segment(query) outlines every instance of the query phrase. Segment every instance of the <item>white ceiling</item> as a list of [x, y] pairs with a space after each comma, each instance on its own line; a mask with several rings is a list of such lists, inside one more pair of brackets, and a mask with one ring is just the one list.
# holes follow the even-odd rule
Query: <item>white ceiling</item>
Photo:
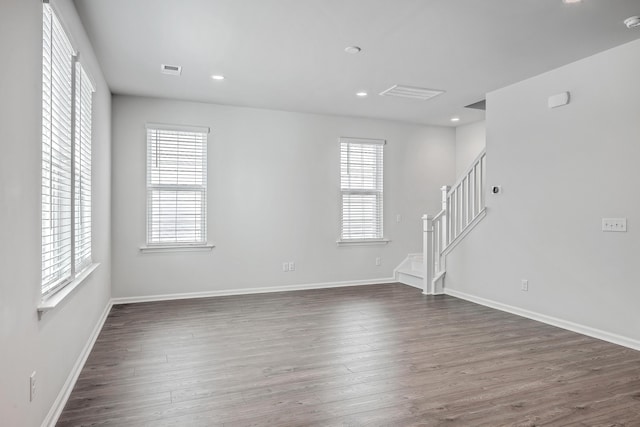
[[[580, 4], [568, 5], [559, 0], [98, 0], [74, 0], [91, 39], [111, 90], [117, 94], [129, 94], [295, 111], [388, 119], [425, 124], [452, 125], [449, 119], [455, 115], [462, 117], [459, 124], [481, 120], [484, 112], [462, 108], [485, 97], [486, 93], [640, 37], [640, 29], [628, 30], [622, 23], [625, 18], [640, 14], [640, 0], [584, 0]], [[384, 97], [377, 94], [395, 84], [446, 90], [445, 94], [428, 101]], [[183, 66], [181, 77], [160, 74], [162, 63]], [[362, 53], [354, 55], [345, 53], [344, 48], [352, 45], [362, 46]], [[226, 80], [219, 82], [211, 80], [211, 74], [225, 74]], [[368, 98], [357, 98], [354, 93], [363, 90], [369, 92]]]

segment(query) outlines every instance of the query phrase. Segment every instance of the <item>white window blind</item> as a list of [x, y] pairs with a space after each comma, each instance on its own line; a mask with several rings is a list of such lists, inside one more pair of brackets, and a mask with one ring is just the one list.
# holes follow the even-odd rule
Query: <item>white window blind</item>
[[341, 240], [350, 240], [383, 239], [383, 149], [385, 141], [380, 140], [353, 138], [340, 138], [341, 194], [342, 213], [341, 224]]
[[147, 244], [175, 246], [184, 245], [204, 245], [207, 241], [206, 223], [207, 197], [207, 140], [208, 128], [178, 127], [148, 124], [147, 129]]
[[43, 17], [43, 70], [42, 173], [42, 290], [44, 294], [51, 292], [72, 278], [72, 224], [71, 211], [72, 161], [71, 134], [73, 49], [52, 9], [45, 3]]
[[91, 137], [92, 111], [92, 95], [94, 91], [92, 84], [86, 73], [78, 61], [76, 65], [75, 114], [75, 147], [74, 160], [75, 180], [74, 191], [75, 195], [74, 202], [75, 213], [74, 217], [75, 227], [75, 270], [79, 271], [91, 264]]
[[48, 296], [72, 281], [76, 275], [91, 264], [91, 109], [93, 86], [77, 59], [74, 50], [55, 13], [48, 4], [43, 4], [42, 150], [42, 295]]

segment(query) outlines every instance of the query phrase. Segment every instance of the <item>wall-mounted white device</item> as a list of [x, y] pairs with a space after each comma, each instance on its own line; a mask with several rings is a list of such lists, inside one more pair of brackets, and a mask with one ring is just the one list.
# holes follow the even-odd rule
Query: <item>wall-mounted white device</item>
[[640, 27], [640, 16], [633, 16], [624, 20], [624, 23], [628, 29], [637, 28], [635, 27]]
[[555, 108], [566, 105], [570, 102], [570, 93], [568, 92], [562, 92], [562, 93], [551, 96], [548, 99], [548, 106], [550, 109]]
[[602, 218], [602, 231], [609, 232], [627, 232], [627, 218]]

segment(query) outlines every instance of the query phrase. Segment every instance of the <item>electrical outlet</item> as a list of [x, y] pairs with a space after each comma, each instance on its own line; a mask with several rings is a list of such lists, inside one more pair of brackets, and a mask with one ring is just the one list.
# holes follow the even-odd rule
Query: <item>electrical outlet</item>
[[627, 218], [602, 218], [602, 231], [613, 232], [627, 232]]
[[523, 279], [521, 282], [521, 290], [526, 292], [527, 290], [528, 292], [528, 280]]
[[30, 384], [30, 402], [34, 400], [36, 395], [36, 371], [33, 371], [29, 378]]
[[289, 263], [287, 262], [283, 262], [282, 265], [282, 271], [284, 272], [288, 272], [289, 270]]
[[376, 257], [375, 261], [375, 265], [377, 266], [381, 266], [382, 261], [380, 257]]
[[295, 262], [291, 261], [288, 263], [288, 267], [289, 271], [295, 271]]

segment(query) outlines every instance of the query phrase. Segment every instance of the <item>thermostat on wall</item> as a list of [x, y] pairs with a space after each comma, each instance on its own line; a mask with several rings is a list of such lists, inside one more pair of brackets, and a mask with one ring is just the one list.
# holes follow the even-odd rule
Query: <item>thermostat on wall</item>
[[548, 106], [551, 110], [551, 108], [555, 108], [566, 105], [570, 102], [570, 93], [568, 92], [562, 92], [562, 93], [548, 97]]

